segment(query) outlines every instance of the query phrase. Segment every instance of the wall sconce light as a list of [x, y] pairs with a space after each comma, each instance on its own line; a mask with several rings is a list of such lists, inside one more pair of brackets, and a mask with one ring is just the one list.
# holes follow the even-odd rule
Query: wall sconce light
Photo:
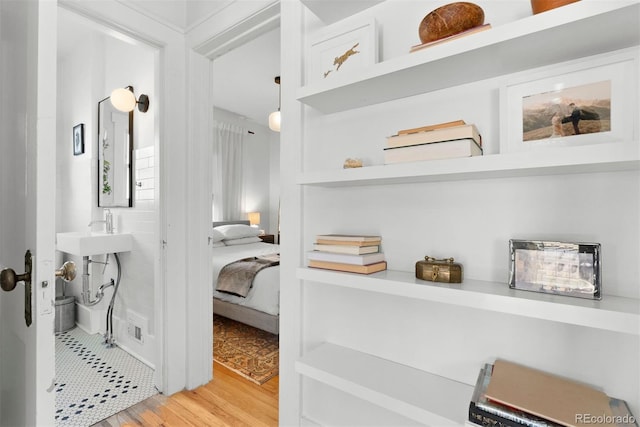
[[280, 76], [275, 76], [275, 83], [279, 85], [279, 96], [278, 111], [272, 112], [269, 116], [269, 128], [274, 131], [280, 132], [281, 122], [281, 114], [280, 109], [281, 99], [280, 80]]
[[248, 218], [251, 226], [253, 226], [258, 227], [260, 223], [260, 212], [252, 212], [248, 213]]
[[118, 88], [111, 92], [110, 100], [113, 106], [120, 111], [125, 112], [133, 111], [137, 104], [139, 112], [147, 112], [149, 107], [149, 99], [147, 95], [143, 94], [140, 95], [137, 101], [135, 97], [132, 86], [128, 86], [125, 88]]

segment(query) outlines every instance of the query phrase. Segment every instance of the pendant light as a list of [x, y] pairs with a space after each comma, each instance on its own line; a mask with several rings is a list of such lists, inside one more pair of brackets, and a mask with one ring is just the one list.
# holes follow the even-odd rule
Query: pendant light
[[280, 104], [281, 102], [280, 78], [281, 76], [276, 76], [274, 80], [279, 86], [278, 91], [279, 89], [279, 95], [278, 110], [274, 112], [269, 115], [269, 128], [274, 131], [280, 132], [281, 120]]

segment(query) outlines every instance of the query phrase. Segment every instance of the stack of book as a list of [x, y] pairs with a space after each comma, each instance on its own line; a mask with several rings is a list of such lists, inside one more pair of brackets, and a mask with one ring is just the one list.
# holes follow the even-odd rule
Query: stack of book
[[387, 266], [384, 255], [380, 250], [381, 236], [348, 235], [338, 234], [316, 235], [316, 242], [314, 245], [314, 250], [307, 253], [307, 257], [309, 261], [309, 267], [365, 274], [369, 274], [381, 271], [386, 270]]
[[496, 360], [495, 365], [487, 364], [481, 369], [469, 406], [468, 418], [470, 423], [483, 426], [512, 427], [528, 426], [533, 427], [580, 426], [591, 424], [611, 426], [638, 426], [625, 401], [607, 396], [605, 393], [588, 385], [503, 360]]
[[442, 123], [416, 128], [400, 130], [397, 134], [387, 138], [386, 145], [384, 149], [384, 164], [463, 157], [478, 156], [483, 154], [481, 136], [474, 124], [466, 124], [462, 119], [457, 121]]

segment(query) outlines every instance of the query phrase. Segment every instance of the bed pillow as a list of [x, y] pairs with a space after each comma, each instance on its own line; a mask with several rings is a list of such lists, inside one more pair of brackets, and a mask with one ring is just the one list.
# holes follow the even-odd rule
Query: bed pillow
[[260, 231], [257, 227], [252, 227], [248, 225], [242, 224], [229, 224], [220, 226], [214, 228], [214, 230], [218, 230], [224, 237], [224, 239], [235, 239], [247, 237], [254, 237], [259, 235]]
[[212, 232], [211, 237], [213, 243], [221, 242], [225, 237], [217, 228], [213, 228]]
[[225, 247], [226, 246], [224, 242], [223, 241], [220, 241], [216, 242], [212, 242], [212, 248], [214, 248]]
[[250, 236], [252, 237], [245, 237], [234, 239], [226, 239], [223, 241], [225, 245], [229, 246], [247, 244], [260, 242], [262, 241], [259, 237], [255, 236]]

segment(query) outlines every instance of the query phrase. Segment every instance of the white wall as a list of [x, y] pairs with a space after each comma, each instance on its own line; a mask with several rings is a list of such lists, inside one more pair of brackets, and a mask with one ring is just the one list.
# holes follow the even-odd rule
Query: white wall
[[214, 119], [238, 125], [253, 133], [247, 133], [244, 137], [243, 188], [245, 212], [261, 212], [261, 221], [260, 228], [265, 230], [267, 234], [277, 234], [278, 227], [277, 220], [277, 212], [279, 200], [279, 133], [271, 131], [268, 127], [257, 123], [251, 120], [245, 119], [236, 114], [215, 107], [214, 112]]
[[[114, 334], [117, 342], [148, 363], [154, 364], [154, 275], [148, 273], [154, 270], [156, 235], [153, 167], [139, 168], [154, 163], [153, 152], [155, 141], [154, 104], [155, 100], [154, 55], [150, 51], [95, 32], [92, 36], [80, 41], [77, 49], [59, 60], [58, 107], [58, 145], [57, 232], [88, 231], [87, 224], [93, 219], [103, 219], [103, 209], [97, 206], [97, 119], [98, 102], [107, 97], [114, 88], [133, 85], [136, 96], [144, 92], [150, 99], [150, 108], [147, 114], [134, 110], [134, 151], [145, 150], [143, 165], [134, 164], [134, 183], [139, 178], [144, 184], [144, 192], [137, 186], [134, 194], [142, 197], [134, 199], [134, 208], [112, 208], [116, 232], [133, 233], [134, 245], [132, 252], [120, 254], [122, 276], [114, 308]], [[142, 345], [130, 339], [126, 332], [127, 310], [131, 310], [147, 320], [149, 327]], [[116, 276], [115, 260], [111, 257], [110, 264], [102, 276], [103, 264], [91, 264], [92, 295], [101, 284]], [[78, 123], [85, 123], [85, 154], [73, 156], [71, 145], [71, 129]], [[66, 285], [66, 294], [80, 297], [82, 289], [82, 278], [80, 274], [73, 282]], [[101, 303], [93, 309], [105, 311], [113, 292], [110, 287]], [[81, 272], [82, 258], [65, 255], [64, 259], [73, 258]], [[91, 332], [96, 330], [82, 320], [82, 326]], [[102, 223], [91, 227], [97, 232], [105, 228]], [[62, 293], [62, 283], [58, 281], [58, 294]], [[101, 323], [104, 326], [104, 315], [100, 313]], [[105, 257], [92, 257], [102, 261]]]

